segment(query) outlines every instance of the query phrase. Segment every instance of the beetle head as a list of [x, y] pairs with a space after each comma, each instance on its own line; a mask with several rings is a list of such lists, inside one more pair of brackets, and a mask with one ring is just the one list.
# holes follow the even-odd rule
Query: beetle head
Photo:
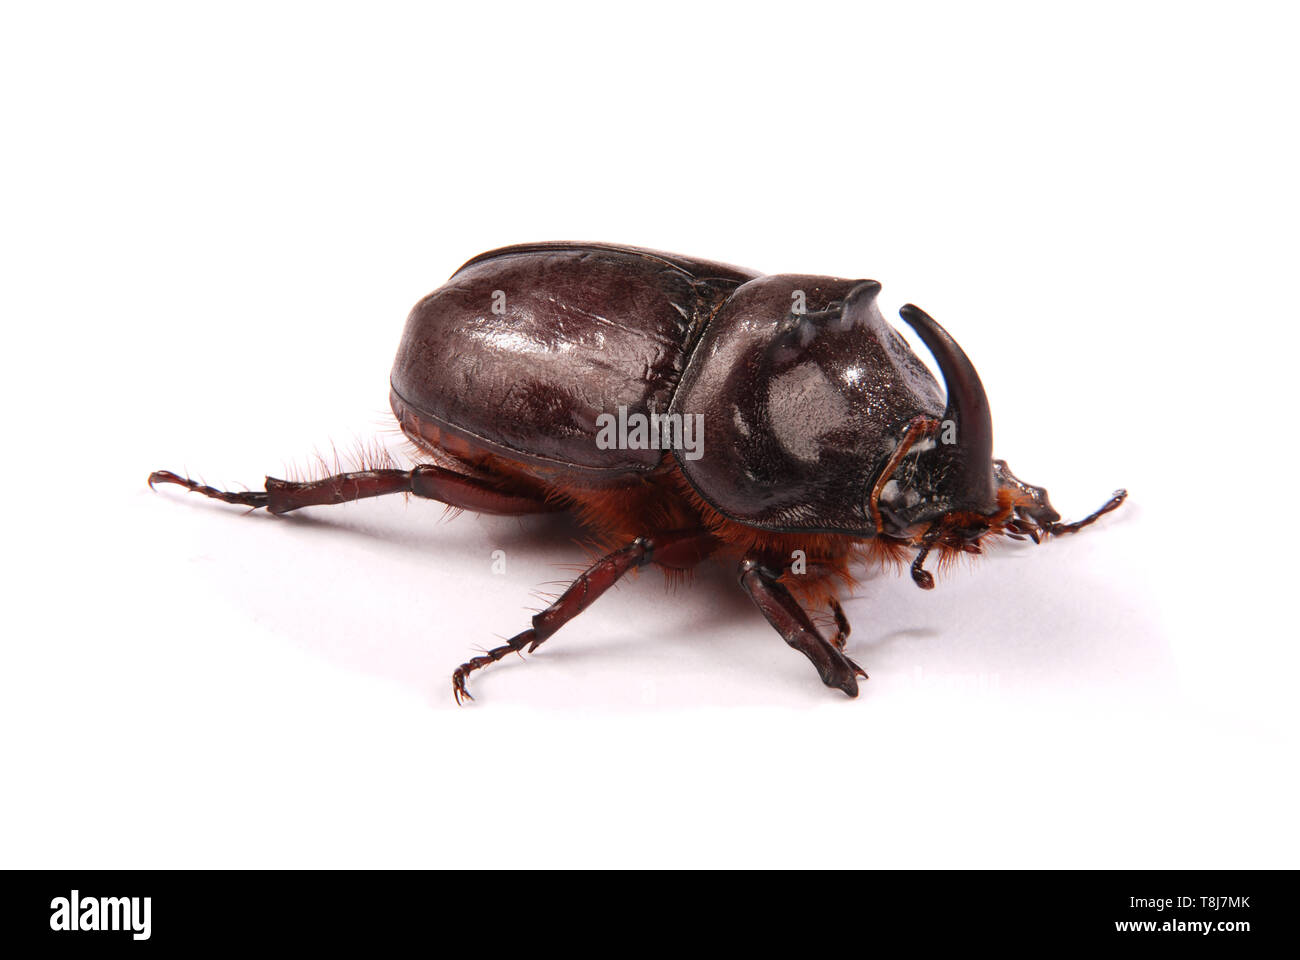
[[970, 528], [974, 540], [982, 518], [997, 515], [999, 506], [992, 456], [992, 421], [988, 400], [980, 378], [966, 354], [947, 332], [925, 312], [908, 303], [899, 313], [932, 352], [943, 376], [947, 394], [946, 406], [940, 422], [914, 420], [907, 435], [900, 439], [900, 445], [909, 444], [902, 458], [892, 463], [893, 472], [879, 492], [877, 505], [883, 533], [910, 539], [912, 530], [943, 517], [954, 517], [953, 529]]
[[930, 316], [911, 304], [902, 307], [901, 316], [918, 334], [937, 360], [945, 380], [947, 399], [942, 423], [915, 417], [884, 469], [891, 475], [879, 478], [872, 492], [880, 532], [887, 538], [920, 547], [910, 569], [914, 581], [925, 590], [934, 586], [933, 577], [922, 567], [929, 552], [938, 549], [942, 560], [964, 553], [981, 553], [981, 540], [992, 534], [1040, 542], [1044, 537], [1077, 532], [1119, 506], [1127, 496], [1126, 491], [1118, 489], [1104, 505], [1080, 521], [1063, 524], [1045, 489], [1019, 480], [1004, 461], [992, 459], [992, 424], [988, 400], [979, 377], [963, 350]]

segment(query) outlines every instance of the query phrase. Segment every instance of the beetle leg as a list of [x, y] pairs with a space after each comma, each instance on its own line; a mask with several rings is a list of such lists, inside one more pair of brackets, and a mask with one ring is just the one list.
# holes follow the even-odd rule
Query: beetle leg
[[830, 607], [835, 620], [837, 630], [835, 636], [831, 638], [831, 642], [841, 651], [845, 648], [847, 640], [851, 632], [851, 626], [840, 604], [836, 598], [832, 597], [829, 602]]
[[149, 485], [172, 483], [214, 499], [255, 508], [262, 507], [277, 515], [308, 506], [337, 504], [395, 493], [410, 493], [463, 509], [486, 514], [516, 515], [554, 511], [563, 508], [540, 499], [501, 491], [486, 481], [465, 476], [435, 465], [424, 464], [409, 471], [384, 469], [342, 473], [317, 480], [300, 482], [267, 477], [264, 491], [231, 492], [219, 490], [167, 471], [157, 471], [149, 476]]
[[1127, 491], [1123, 489], [1116, 491], [1106, 503], [1083, 519], [1069, 523], [1051, 523], [1044, 526], [1045, 532], [1051, 535], [1058, 535], [1075, 533], [1097, 521], [1100, 517], [1116, 509], [1123, 503], [1127, 496]]
[[458, 703], [474, 698], [466, 690], [465, 681], [471, 672], [496, 662], [512, 652], [533, 651], [565, 624], [584, 610], [630, 570], [652, 564], [678, 569], [689, 569], [709, 555], [716, 543], [715, 537], [705, 531], [687, 530], [642, 537], [600, 559], [584, 572], [549, 606], [532, 618], [532, 627], [520, 633], [502, 645], [464, 663], [452, 673], [453, 693]]
[[883, 520], [879, 507], [879, 498], [895, 471], [917, 440], [938, 428], [939, 421], [918, 414], [909, 422], [907, 430], [872, 487], [868, 505], [869, 512], [874, 521], [877, 535], [883, 531]]
[[754, 559], [748, 557], [740, 565], [740, 583], [769, 622], [790, 646], [802, 653], [811, 661], [826, 685], [838, 688], [852, 698], [858, 695], [857, 677], [867, 678], [867, 673], [821, 635], [805, 611], [773, 572]]
[[254, 508], [267, 506], [267, 493], [260, 491], [233, 492], [220, 490], [180, 476], [169, 471], [155, 471], [148, 477], [148, 483], [151, 489], [156, 489], [156, 483], [173, 483], [186, 487], [189, 491], [200, 493], [208, 497], [229, 503], [247, 506]]

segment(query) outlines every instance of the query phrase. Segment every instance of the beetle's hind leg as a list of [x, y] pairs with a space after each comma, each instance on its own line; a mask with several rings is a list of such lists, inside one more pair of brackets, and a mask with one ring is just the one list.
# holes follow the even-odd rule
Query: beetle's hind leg
[[151, 488], [160, 483], [176, 484], [213, 499], [254, 508], [265, 507], [273, 514], [282, 514], [308, 506], [337, 504], [396, 493], [408, 493], [442, 502], [454, 507], [484, 514], [517, 515], [555, 511], [563, 508], [538, 497], [505, 491], [484, 480], [463, 475], [435, 465], [424, 464], [410, 470], [382, 469], [342, 473], [312, 481], [289, 481], [267, 476], [264, 491], [231, 492], [217, 489], [167, 471], [156, 471], [147, 479]]
[[[779, 582], [779, 575], [755, 559], [749, 558], [741, 562], [739, 579], [742, 586], [770, 623], [790, 646], [802, 653], [810, 660], [827, 686], [836, 687], [852, 698], [858, 695], [857, 677], [867, 678], [867, 674], [841, 651], [839, 647], [821, 635], [806, 612], [785, 586]], [[841, 635], [847, 636], [847, 621], [835, 603]]]
[[600, 559], [584, 572], [549, 606], [532, 618], [532, 627], [518, 634], [504, 644], [466, 662], [456, 669], [452, 676], [453, 693], [458, 703], [474, 698], [466, 690], [466, 680], [470, 673], [496, 662], [511, 653], [532, 652], [565, 624], [584, 610], [631, 569], [656, 564], [673, 569], [689, 569], [709, 555], [716, 543], [713, 535], [701, 530], [687, 530], [642, 537]]
[[186, 477], [182, 477], [170, 471], [161, 470], [151, 473], [148, 479], [148, 483], [151, 489], [156, 489], [156, 485], [160, 483], [176, 484], [185, 487], [188, 491], [199, 493], [207, 497], [229, 503], [255, 508], [268, 506], [268, 494], [263, 491], [225, 491], [198, 482]]

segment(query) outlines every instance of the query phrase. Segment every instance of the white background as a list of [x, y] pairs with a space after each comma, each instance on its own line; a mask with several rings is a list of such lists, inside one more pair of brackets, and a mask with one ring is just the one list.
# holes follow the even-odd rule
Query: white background
[[[0, 38], [5, 559], [0, 707], [0, 863], [28, 867], [572, 865], [1297, 867], [1294, 406], [1298, 248], [1295, 25], [1283, 5], [1094, 4], [1072, 16], [1035, 5], [800, 4], [478, 5], [8, 5]], [[826, 689], [738, 593], [731, 570], [704, 571], [694, 588], [666, 594], [656, 571], [628, 580], [529, 658], [478, 674], [471, 708], [454, 706], [447, 677], [460, 660], [526, 626], [533, 594], [586, 556], [565, 522], [463, 517], [444, 523], [438, 504], [392, 498], [274, 519], [143, 483], [150, 470], [169, 467], [237, 486], [386, 430], [387, 373], [408, 308], [470, 256], [497, 245], [540, 239], [592, 239], [649, 246], [776, 271], [877, 277], [887, 315], [915, 300], [956, 335], [981, 371], [994, 407], [997, 452], [1075, 518], [1127, 485], [1131, 501], [1085, 536], [1001, 551], [921, 592], [905, 578], [870, 578], [846, 606], [855, 628], [848, 650], [873, 676], [856, 702]]]

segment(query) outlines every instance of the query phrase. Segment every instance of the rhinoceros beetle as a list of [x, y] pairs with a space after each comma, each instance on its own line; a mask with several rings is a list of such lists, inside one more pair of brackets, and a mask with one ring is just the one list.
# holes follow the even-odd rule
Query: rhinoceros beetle
[[[858, 563], [905, 566], [924, 590], [935, 585], [924, 560], [978, 552], [989, 537], [1033, 539], [1076, 532], [1122, 504], [1123, 489], [1083, 520], [1063, 524], [1043, 488], [1020, 482], [992, 452], [992, 417], [981, 379], [962, 348], [927, 313], [909, 304], [900, 313], [937, 360], [946, 392], [878, 310], [878, 282], [809, 275], [763, 275], [749, 269], [646, 249], [598, 243], [538, 243], [495, 249], [470, 260], [410, 312], [392, 371], [390, 403], [400, 427], [424, 460], [409, 470], [374, 467], [300, 482], [267, 477], [264, 491], [229, 493], [162, 470], [148, 478], [275, 514], [393, 493], [408, 493], [486, 514], [572, 513], [610, 552], [585, 571], [520, 634], [453, 671], [453, 693], [462, 703], [467, 675], [514, 652], [535, 649], [632, 569], [654, 564], [673, 577], [712, 557], [734, 564], [741, 586], [785, 641], [810, 659], [824, 683], [856, 697], [862, 669], [843, 652], [849, 628], [836, 596], [854, 584], [850, 570]], [[807, 609], [829, 610], [836, 630], [824, 636]]]

